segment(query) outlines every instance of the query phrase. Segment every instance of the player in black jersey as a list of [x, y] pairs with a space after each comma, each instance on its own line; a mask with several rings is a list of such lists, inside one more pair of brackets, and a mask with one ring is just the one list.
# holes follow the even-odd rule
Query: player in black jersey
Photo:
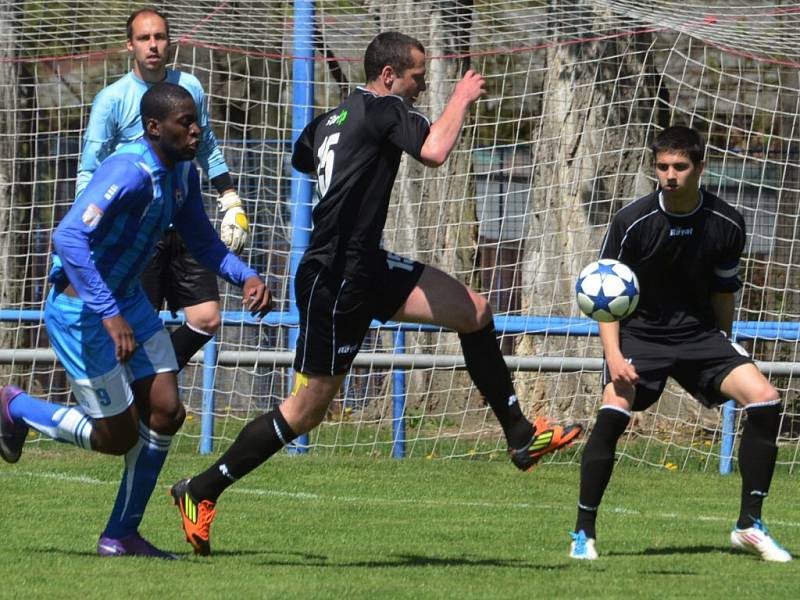
[[226, 487], [253, 469], [299, 435], [320, 424], [356, 354], [373, 319], [436, 324], [459, 332], [468, 372], [497, 417], [505, 433], [514, 465], [528, 471], [544, 455], [568, 444], [580, 434], [581, 426], [556, 427], [540, 416], [533, 424], [522, 414], [496, 338], [491, 310], [485, 299], [442, 271], [382, 250], [380, 244], [392, 188], [403, 151], [429, 167], [442, 166], [453, 149], [471, 105], [485, 94], [483, 77], [470, 70], [460, 79], [440, 118], [432, 124], [412, 104], [425, 89], [425, 49], [415, 38], [388, 31], [377, 36], [365, 51], [366, 86], [357, 88], [341, 105], [311, 121], [296, 142], [291, 163], [301, 172], [316, 173], [319, 202], [313, 212], [314, 225], [309, 246], [296, 273], [295, 282], [300, 328], [294, 365], [296, 372], [293, 392], [277, 409], [250, 422], [216, 464], [190, 481], [178, 481], [171, 492], [181, 511], [187, 539], [201, 555], [209, 552], [208, 532], [216, 500]]
[[616, 444], [630, 421], [631, 411], [645, 410], [659, 399], [669, 375], [705, 406], [717, 405], [732, 397], [748, 415], [741, 438], [739, 461], [743, 485], [740, 515], [731, 536], [732, 547], [760, 554], [765, 560], [785, 562], [792, 557], [769, 536], [761, 520], [762, 503], [769, 489], [776, 458], [780, 413], [780, 396], [741, 346], [730, 341], [736, 292], [740, 287], [739, 263], [745, 240], [745, 223], [740, 213], [721, 199], [698, 187], [703, 168], [704, 143], [698, 132], [686, 127], [666, 128], [651, 145], [659, 187], [657, 191], [628, 204], [613, 217], [601, 249], [601, 257], [618, 259], [632, 268], [640, 280], [641, 294], [638, 310], [622, 322], [599, 323], [605, 366], [602, 406], [583, 453], [577, 523], [569, 556], [581, 559], [597, 559], [595, 522], [597, 511], [613, 469]]

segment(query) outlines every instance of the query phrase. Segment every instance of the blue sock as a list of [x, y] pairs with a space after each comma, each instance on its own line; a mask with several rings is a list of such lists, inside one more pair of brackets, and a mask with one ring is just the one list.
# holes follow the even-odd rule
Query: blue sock
[[93, 420], [85, 414], [81, 407], [69, 407], [36, 399], [23, 392], [14, 398], [9, 405], [9, 411], [13, 420], [23, 422], [34, 429], [55, 440], [71, 444], [87, 450], [92, 450], [90, 439], [92, 430]]
[[142, 520], [145, 509], [154, 489], [168, 452], [172, 436], [156, 433], [140, 422], [139, 427], [139, 438], [136, 445], [125, 455], [125, 467], [116, 500], [103, 535], [112, 538], [120, 538], [136, 533]]

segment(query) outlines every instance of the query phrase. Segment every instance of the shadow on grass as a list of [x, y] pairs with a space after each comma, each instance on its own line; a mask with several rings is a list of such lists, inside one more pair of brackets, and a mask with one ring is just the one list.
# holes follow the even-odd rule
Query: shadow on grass
[[504, 568], [535, 570], [548, 570], [565, 569], [568, 565], [560, 564], [536, 564], [518, 559], [504, 559], [463, 557], [433, 557], [429, 556], [400, 554], [384, 560], [353, 561], [329, 560], [325, 557], [318, 557], [313, 560], [305, 559], [301, 562], [290, 560], [284, 560], [278, 557], [273, 560], [267, 560], [258, 563], [263, 566], [291, 566], [341, 568], [407, 568], [430, 567], [481, 567]]
[[693, 546], [671, 546], [655, 548], [648, 548], [641, 551], [623, 552], [614, 551], [606, 552], [602, 552], [602, 556], [655, 556], [664, 555], [697, 554], [722, 553], [729, 553], [727, 549], [721, 546], [695, 545]]
[[[261, 566], [286, 567], [345, 568], [407, 568], [430, 567], [483, 567], [534, 570], [562, 570], [570, 567], [566, 564], [537, 564], [519, 559], [508, 559], [461, 557], [435, 557], [420, 555], [398, 555], [382, 560], [353, 561], [329, 560], [327, 555], [287, 551], [243, 549], [214, 551], [210, 557], [196, 557], [189, 553], [177, 553], [178, 560], [189, 559], [194, 562], [212, 561], [217, 558], [265, 557], [261, 560], [251, 561]], [[94, 550], [79, 551], [51, 546], [46, 548], [36, 547], [29, 547], [25, 550], [32, 554], [98, 558]], [[121, 559], [132, 557], [113, 557]]]

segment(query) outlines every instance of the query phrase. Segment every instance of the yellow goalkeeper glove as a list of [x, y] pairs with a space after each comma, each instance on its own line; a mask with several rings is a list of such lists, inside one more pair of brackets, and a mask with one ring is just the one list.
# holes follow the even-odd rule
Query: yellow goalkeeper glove
[[237, 193], [233, 190], [229, 190], [222, 195], [218, 201], [219, 209], [225, 213], [221, 222], [220, 233], [220, 237], [224, 244], [234, 253], [238, 255], [243, 251], [249, 235], [249, 221], [245, 212], [243, 211], [241, 201]]

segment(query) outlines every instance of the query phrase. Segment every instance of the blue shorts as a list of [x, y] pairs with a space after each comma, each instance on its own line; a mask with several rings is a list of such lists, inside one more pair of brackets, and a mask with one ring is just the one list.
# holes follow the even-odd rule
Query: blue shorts
[[117, 300], [122, 315], [133, 330], [137, 347], [129, 361], [121, 365], [115, 355], [115, 347], [103, 324], [100, 315], [88, 310], [82, 300], [50, 289], [45, 308], [45, 323], [52, 347], [68, 375], [73, 393], [88, 415], [97, 418], [113, 416], [124, 412], [133, 401], [130, 383], [157, 373], [177, 371], [177, 363], [169, 335], [151, 304], [141, 289], [129, 297]]

